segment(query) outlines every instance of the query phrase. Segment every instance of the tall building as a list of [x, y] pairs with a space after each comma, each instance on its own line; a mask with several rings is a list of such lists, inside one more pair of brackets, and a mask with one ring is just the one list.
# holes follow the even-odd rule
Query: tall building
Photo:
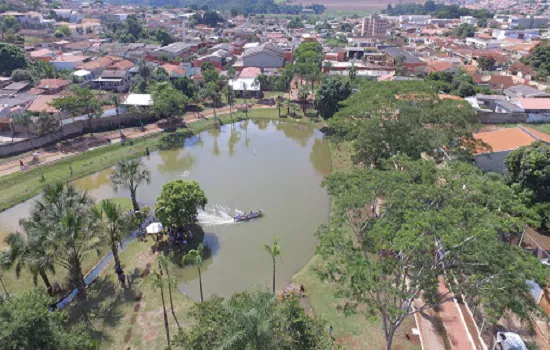
[[363, 18], [361, 30], [361, 36], [378, 36], [385, 35], [387, 31], [391, 26], [390, 22], [388, 20], [377, 15], [370, 15], [370, 16]]

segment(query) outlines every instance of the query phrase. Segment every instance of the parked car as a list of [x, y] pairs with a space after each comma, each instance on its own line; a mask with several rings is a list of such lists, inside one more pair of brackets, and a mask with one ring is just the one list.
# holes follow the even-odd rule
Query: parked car
[[518, 334], [511, 332], [497, 332], [497, 343], [500, 347], [501, 350], [528, 350], [526, 345]]

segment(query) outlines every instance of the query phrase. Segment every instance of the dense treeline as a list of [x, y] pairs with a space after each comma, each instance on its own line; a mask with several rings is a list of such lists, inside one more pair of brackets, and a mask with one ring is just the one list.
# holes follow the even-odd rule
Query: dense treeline
[[[278, 3], [273, 0], [230, 0], [221, 2], [216, 0], [206, 0], [202, 1], [192, 0], [136, 0], [136, 2], [146, 5], [162, 7], [189, 7], [195, 10], [207, 10], [211, 9], [224, 10], [232, 10], [246, 15], [263, 14], [292, 14], [294, 15], [301, 14], [304, 8], [312, 9], [315, 14], [320, 14], [324, 12], [326, 6], [318, 4], [314, 4], [306, 6], [298, 5], [294, 5], [283, 3]], [[112, 1], [116, 3], [117, 1]]]
[[448, 5], [436, 3], [433, 1], [427, 1], [423, 4], [409, 3], [401, 3], [394, 5], [388, 4], [387, 8], [382, 12], [392, 16], [405, 15], [430, 15], [439, 18], [459, 18], [462, 16], [472, 16], [481, 19], [486, 19], [494, 17], [494, 13], [484, 9], [480, 10], [474, 10], [466, 8], [463, 8], [457, 5]]
[[[332, 198], [333, 210], [331, 224], [319, 230], [320, 245], [318, 249], [325, 261], [318, 271], [319, 277], [333, 281], [339, 288], [336, 293], [346, 303], [345, 310], [381, 317], [387, 349], [391, 349], [395, 333], [405, 319], [428, 308], [435, 308], [454, 297], [449, 293], [442, 293], [438, 285], [443, 280], [455, 293], [464, 295], [470, 305], [480, 311], [488, 325], [487, 330], [494, 329], [503, 315], [510, 313], [529, 323], [533, 315], [544, 317], [544, 313], [531, 296], [528, 279], [545, 286], [549, 271], [537, 259], [516, 245], [526, 225], [538, 227], [547, 219], [542, 210], [535, 209], [533, 202], [541, 200], [545, 205], [550, 197], [546, 184], [549, 178], [547, 167], [550, 151], [547, 146], [515, 151], [507, 161], [507, 183], [500, 177], [483, 173], [471, 163], [472, 152], [484, 146], [475, 141], [472, 134], [479, 126], [475, 113], [465, 101], [440, 99], [429, 82], [369, 82], [361, 85], [360, 90], [342, 103], [340, 110], [327, 122], [334, 142], [345, 141], [353, 146], [355, 167], [352, 171], [333, 173], [323, 182]], [[411, 308], [412, 302], [421, 296], [426, 305], [416, 309]]]

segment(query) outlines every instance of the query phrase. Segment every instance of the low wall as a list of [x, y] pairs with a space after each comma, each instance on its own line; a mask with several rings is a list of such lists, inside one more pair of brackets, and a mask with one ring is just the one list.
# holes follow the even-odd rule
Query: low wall
[[[53, 144], [62, 140], [80, 135], [89, 132], [90, 124], [89, 120], [79, 120], [75, 122], [63, 125], [59, 131], [47, 135], [34, 137], [26, 140], [0, 145], [0, 157], [5, 157]], [[140, 126], [140, 119], [132, 114], [120, 114], [122, 115], [96, 119], [92, 119], [92, 127], [94, 132], [97, 132], [118, 129], [120, 123], [122, 127]], [[143, 117], [141, 121], [145, 124], [155, 119], [151, 117]]]
[[546, 113], [537, 114], [521, 113], [507, 113], [485, 112], [478, 111], [478, 115], [479, 119], [482, 124], [488, 124], [523, 123], [550, 123], [550, 114]]

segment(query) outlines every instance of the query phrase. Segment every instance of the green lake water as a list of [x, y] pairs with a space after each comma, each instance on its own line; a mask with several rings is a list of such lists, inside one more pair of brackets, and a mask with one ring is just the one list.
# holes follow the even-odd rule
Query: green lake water
[[[154, 152], [149, 156], [143, 160], [152, 173], [152, 183], [138, 188], [138, 199], [141, 203], [153, 205], [163, 184], [174, 179], [184, 179], [197, 180], [208, 196], [208, 205], [199, 215], [199, 220], [205, 231], [205, 242], [212, 250], [213, 254], [205, 263], [202, 274], [205, 297], [216, 294], [224, 297], [245, 289], [271, 286], [271, 258], [261, 248], [262, 244], [271, 242], [273, 236], [279, 236], [282, 254], [277, 262], [277, 288], [284, 287], [292, 275], [303, 267], [314, 253], [317, 242], [314, 235], [320, 225], [327, 222], [329, 213], [329, 197], [320, 185], [322, 180], [331, 170], [330, 154], [327, 141], [319, 131], [308, 125], [262, 120], [224, 125], [220, 130], [210, 130], [188, 140], [181, 149]], [[125, 197], [129, 194], [123, 190], [114, 194], [109, 179], [110, 169], [74, 181], [78, 186], [89, 191], [97, 200], [112, 197]], [[19, 219], [25, 217], [32, 201], [26, 201], [0, 214], [0, 231], [8, 232], [17, 229]], [[175, 273], [179, 283], [179, 290], [198, 300], [199, 292], [196, 269], [186, 268]], [[246, 223], [234, 223], [231, 217], [239, 211], [248, 211], [262, 209], [265, 213], [265, 217]]]

